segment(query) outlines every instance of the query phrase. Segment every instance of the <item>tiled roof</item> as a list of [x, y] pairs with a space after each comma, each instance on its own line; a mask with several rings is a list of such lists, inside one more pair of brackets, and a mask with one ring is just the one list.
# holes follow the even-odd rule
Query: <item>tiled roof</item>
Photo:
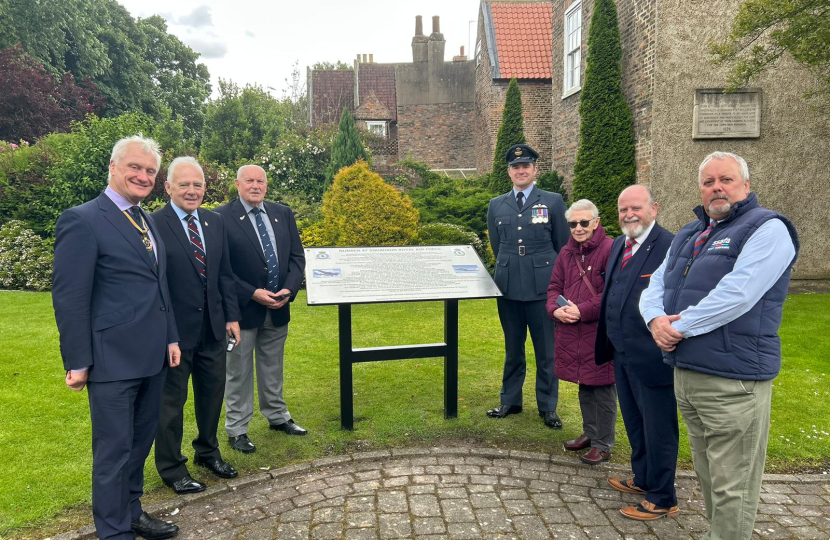
[[350, 70], [313, 70], [312, 75], [312, 101], [313, 105], [312, 116], [312, 125], [317, 126], [323, 124], [339, 122], [343, 108], [347, 108], [352, 114], [354, 110], [354, 72]]
[[495, 37], [500, 78], [537, 79], [550, 79], [552, 75], [552, 2], [502, 2], [492, 1], [490, 7]]
[[356, 119], [369, 120], [394, 120], [394, 116], [390, 112], [388, 108], [382, 103], [374, 92], [371, 92], [359, 107], [355, 110], [354, 117]]
[[367, 100], [370, 94], [375, 94], [377, 98], [386, 108], [391, 115], [389, 119], [393, 121], [397, 119], [396, 85], [395, 76], [395, 65], [367, 63], [361, 63], [358, 68], [359, 84], [359, 103], [362, 104]]

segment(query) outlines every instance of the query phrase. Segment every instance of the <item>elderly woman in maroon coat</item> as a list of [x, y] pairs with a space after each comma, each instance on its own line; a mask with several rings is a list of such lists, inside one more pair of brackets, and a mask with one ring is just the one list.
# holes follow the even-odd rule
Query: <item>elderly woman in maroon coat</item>
[[[583, 435], [564, 443], [564, 449], [571, 451], [589, 450], [580, 458], [583, 462], [594, 465], [609, 460], [611, 448], [615, 440], [616, 408], [616, 392], [613, 362], [598, 366], [594, 360], [594, 347], [606, 268], [612, 243], [599, 223], [598, 209], [591, 201], [584, 199], [572, 204], [565, 215], [571, 231], [571, 237], [556, 259], [547, 293], [547, 312], [555, 324], [555, 373], [558, 378], [579, 384], [579, 399], [583, 420]], [[568, 301], [556, 303], [560, 296]]]

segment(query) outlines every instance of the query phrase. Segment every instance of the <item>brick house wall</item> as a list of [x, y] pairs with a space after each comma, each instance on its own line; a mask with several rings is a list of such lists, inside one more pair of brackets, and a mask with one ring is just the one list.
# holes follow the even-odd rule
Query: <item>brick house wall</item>
[[[621, 63], [623, 93], [632, 113], [635, 144], [635, 157], [637, 165], [637, 183], [651, 183], [652, 140], [652, 103], [654, 91], [654, 72], [656, 41], [656, 0], [618, 0], [617, 4], [622, 53]], [[565, 182], [569, 189], [573, 179], [573, 170], [579, 143], [579, 91], [563, 98], [564, 70], [564, 13], [575, 1], [569, 0], [554, 7], [552, 44], [553, 48], [552, 93], [552, 149], [554, 168], [565, 177]], [[581, 76], [584, 84], [588, 36], [594, 0], [582, 0], [582, 63]]]
[[461, 168], [472, 168], [474, 160], [475, 144], [471, 131], [474, 107], [472, 102], [446, 103], [399, 105], [397, 110], [398, 120], [398, 153], [399, 159], [413, 158], [427, 163], [432, 168], [444, 169]]

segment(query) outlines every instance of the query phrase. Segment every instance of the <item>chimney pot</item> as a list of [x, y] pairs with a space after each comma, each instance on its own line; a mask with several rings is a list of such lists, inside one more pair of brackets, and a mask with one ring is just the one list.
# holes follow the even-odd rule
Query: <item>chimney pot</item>
[[460, 56], [465, 56], [465, 49], [463, 45], [460, 48]]
[[439, 34], [440, 32], [440, 27], [439, 16], [433, 16], [432, 19], [432, 24], [433, 28], [432, 33], [435, 34]]
[[369, 62], [370, 64], [373, 63], [373, 53], [370, 53], [369, 56]]
[[356, 56], [356, 61], [359, 63], [361, 59], [361, 55], [358, 53]]
[[367, 63], [367, 54], [364, 53], [362, 56], [362, 63]]
[[422, 16], [417, 14], [416, 19], [416, 26], [415, 35], [418, 36], [422, 36], [423, 34], [423, 29]]

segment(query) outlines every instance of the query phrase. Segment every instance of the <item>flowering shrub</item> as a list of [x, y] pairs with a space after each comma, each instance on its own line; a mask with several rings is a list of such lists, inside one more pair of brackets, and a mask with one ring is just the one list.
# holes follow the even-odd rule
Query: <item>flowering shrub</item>
[[323, 196], [326, 168], [330, 159], [330, 151], [333, 135], [331, 131], [321, 130], [311, 130], [304, 136], [292, 131], [284, 134], [279, 139], [275, 147], [265, 150], [255, 157], [254, 162], [265, 169], [269, 183], [269, 191], [302, 195], [310, 199], [319, 201]]
[[13, 220], [0, 227], [0, 287], [8, 289], [24, 289], [40, 291], [49, 290], [51, 286], [53, 259], [53, 255], [49, 246], [31, 230], [25, 228], [23, 221]]

